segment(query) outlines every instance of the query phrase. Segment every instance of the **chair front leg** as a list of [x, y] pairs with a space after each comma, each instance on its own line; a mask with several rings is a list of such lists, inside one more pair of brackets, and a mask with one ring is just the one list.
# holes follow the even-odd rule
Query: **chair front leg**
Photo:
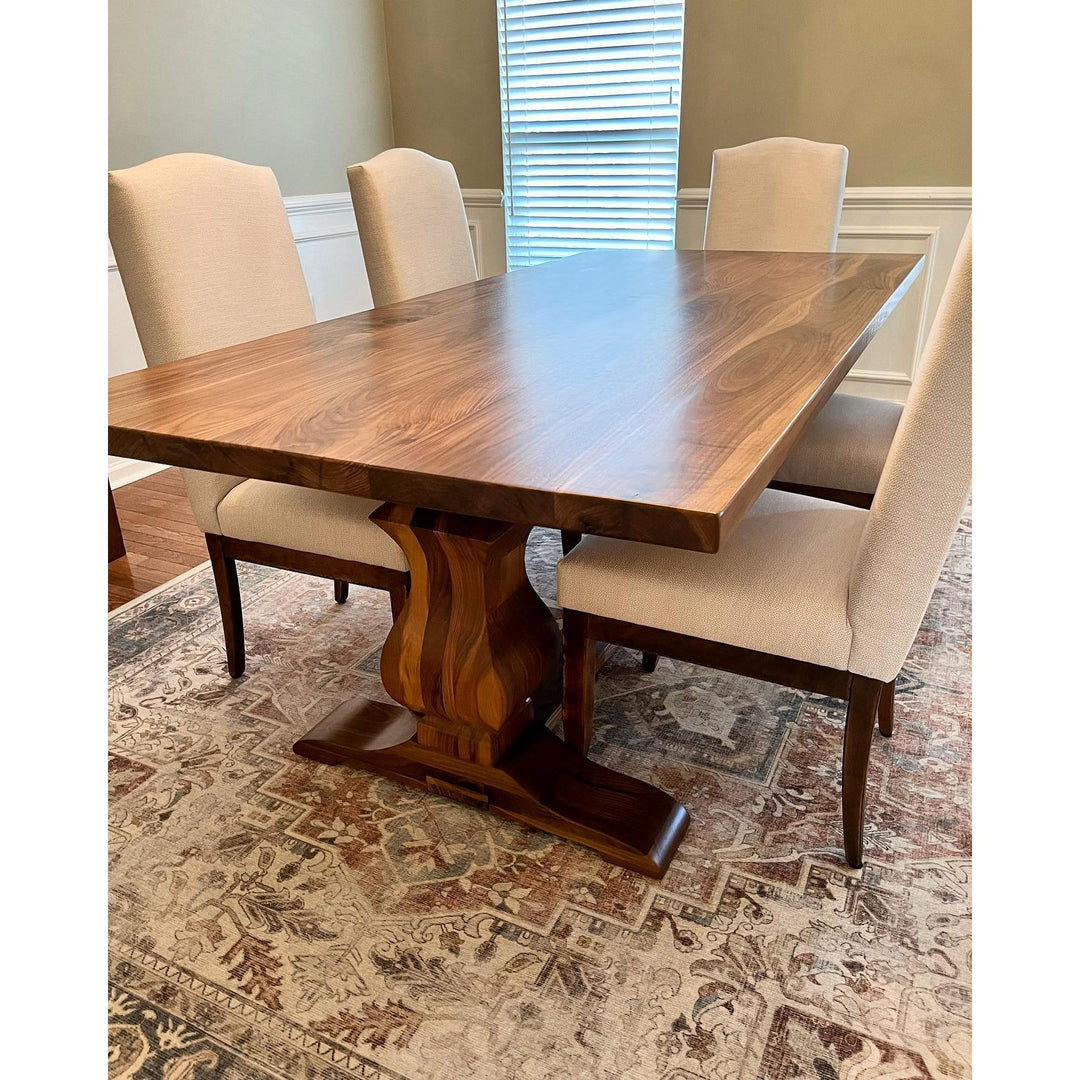
[[562, 717], [564, 741], [582, 754], [587, 755], [593, 735], [594, 694], [596, 673], [596, 644], [588, 635], [588, 616], [584, 613], [571, 610], [563, 610], [563, 688]]
[[205, 538], [214, 575], [225, 640], [228, 669], [231, 676], [236, 678], [243, 674], [246, 664], [241, 600], [235, 560], [225, 555], [222, 537], [208, 533]]
[[338, 579], [334, 579], [334, 596], [336, 603], [343, 604], [347, 601], [349, 592], [349, 582]]
[[842, 776], [842, 813], [845, 855], [850, 866], [858, 870], [863, 864], [863, 830], [865, 795], [870, 747], [880, 698], [884, 683], [854, 674], [851, 684], [844, 738]]

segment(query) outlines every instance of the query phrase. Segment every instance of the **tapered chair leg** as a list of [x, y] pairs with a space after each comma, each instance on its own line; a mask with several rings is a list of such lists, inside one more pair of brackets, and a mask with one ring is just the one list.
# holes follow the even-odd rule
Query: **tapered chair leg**
[[895, 680], [883, 686], [878, 708], [878, 724], [880, 732], [884, 737], [892, 737], [894, 730], [894, 714]]
[[865, 795], [870, 747], [883, 683], [854, 674], [851, 685], [844, 739], [842, 775], [842, 810], [845, 856], [850, 866], [857, 869], [863, 866], [863, 830]]
[[334, 579], [334, 595], [335, 601], [339, 604], [343, 604], [347, 601], [349, 592], [349, 582], [342, 580]]
[[245, 670], [245, 649], [241, 599], [235, 560], [225, 555], [221, 536], [207, 534], [205, 538], [214, 575], [225, 640], [228, 669], [233, 678], [239, 677]]
[[657, 653], [642, 652], [642, 666], [643, 670], [650, 673], [655, 671], [657, 667], [659, 657]]
[[570, 553], [577, 544], [581, 541], [582, 535], [580, 532], [561, 530], [562, 552], [564, 556]]
[[577, 611], [563, 610], [563, 686], [562, 719], [564, 740], [583, 755], [587, 755], [593, 735], [594, 694], [596, 673], [596, 643], [587, 636], [587, 615]]

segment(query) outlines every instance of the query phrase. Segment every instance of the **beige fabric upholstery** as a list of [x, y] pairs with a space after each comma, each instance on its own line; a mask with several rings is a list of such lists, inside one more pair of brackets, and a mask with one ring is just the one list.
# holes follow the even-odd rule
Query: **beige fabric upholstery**
[[972, 247], [969, 223], [919, 365], [914, 382], [881, 477], [852, 573], [849, 612], [854, 636], [849, 670], [859, 674], [888, 681], [895, 677], [909, 652], [926, 610], [970, 490], [971, 476]]
[[[273, 170], [201, 154], [177, 154], [109, 173], [109, 236], [147, 364], [152, 366], [310, 324], [315, 316]], [[215, 507], [240, 478], [184, 469], [184, 477], [195, 519], [204, 532], [221, 533]]]
[[367, 519], [382, 501], [259, 480], [246, 480], [227, 493], [216, 510], [225, 536], [274, 545], [405, 571], [407, 567], [403, 552], [392, 538]]
[[900, 404], [866, 397], [837, 393], [830, 399], [796, 445], [776, 475], [777, 481], [873, 494], [876, 490], [903, 408]]
[[704, 241], [705, 250], [835, 251], [846, 175], [848, 152], [843, 145], [817, 143], [799, 138], [771, 138], [736, 147], [714, 150]]
[[563, 607], [837, 668], [845, 668], [852, 640], [847, 618], [848, 584], [852, 563], [869, 511], [770, 489], [764, 493], [717, 556], [599, 537], [587, 537], [558, 565], [558, 600]]
[[392, 148], [365, 162], [348, 167], [348, 178], [374, 305], [379, 307], [477, 280], [477, 274], [466, 214], [453, 165], [414, 149]]
[[971, 463], [971, 232], [969, 224], [878, 485], [873, 508], [865, 511], [779, 491], [766, 491], [718, 554], [708, 555], [595, 537], [587, 538], [558, 565], [558, 596], [561, 606], [809, 662], [889, 682], [896, 677], [914, 641], [969, 492]]

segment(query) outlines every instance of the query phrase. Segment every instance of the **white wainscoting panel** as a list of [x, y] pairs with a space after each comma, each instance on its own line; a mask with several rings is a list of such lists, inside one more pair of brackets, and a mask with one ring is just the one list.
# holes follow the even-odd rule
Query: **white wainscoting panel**
[[[323, 195], [287, 197], [284, 201], [317, 320], [323, 321], [371, 308], [372, 301], [350, 197], [347, 192]], [[505, 239], [501, 191], [497, 189], [465, 189], [463, 193], [479, 274], [485, 276], [505, 272]], [[110, 246], [108, 256], [109, 345], [109, 377], [146, 366], [145, 361]], [[109, 480], [114, 489], [159, 470], [163, 466], [116, 457], [109, 457]]]
[[[906, 400], [926, 335], [941, 298], [948, 272], [958, 249], [972, 207], [971, 188], [879, 187], [846, 189], [838, 242], [838, 250], [921, 254], [927, 259], [922, 273], [843, 383], [843, 392], [902, 401]], [[676, 247], [700, 249], [703, 241], [708, 189], [680, 189], [676, 225]]]

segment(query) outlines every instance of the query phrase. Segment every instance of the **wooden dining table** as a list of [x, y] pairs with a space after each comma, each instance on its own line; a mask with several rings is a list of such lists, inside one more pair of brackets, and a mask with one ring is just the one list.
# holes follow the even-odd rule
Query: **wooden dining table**
[[922, 258], [908, 255], [681, 251], [594, 251], [110, 379], [109, 453], [381, 500], [370, 518], [402, 547], [409, 568], [409, 592], [382, 649], [380, 676], [395, 705], [355, 698], [344, 702], [296, 742], [295, 752], [328, 764], [348, 763], [483, 808], [592, 847], [610, 861], [653, 876], [663, 875], [689, 822], [685, 808], [659, 788], [588, 759], [556, 735], [534, 702], [544, 683], [558, 677], [561, 638], [555, 615], [534, 591], [525, 570], [525, 544], [534, 525], [704, 552], [718, 552], [922, 269]]

